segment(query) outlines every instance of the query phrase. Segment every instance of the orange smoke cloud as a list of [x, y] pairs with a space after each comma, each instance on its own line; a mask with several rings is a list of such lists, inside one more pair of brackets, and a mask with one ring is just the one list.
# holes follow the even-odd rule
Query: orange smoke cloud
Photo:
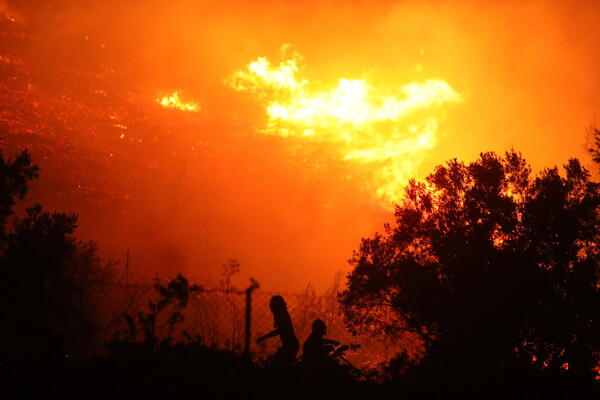
[[[363, 238], [378, 230], [392, 214], [387, 207], [407, 178], [422, 178], [448, 159], [472, 160], [482, 151], [521, 150], [534, 169], [561, 164], [573, 155], [589, 165], [584, 133], [600, 111], [600, 47], [594, 35], [600, 3], [591, 1], [509, 0], [418, 0], [364, 2], [267, 0], [171, 0], [141, 1], [41, 0], [33, 2], [0, 0], [0, 22], [7, 35], [0, 55], [4, 73], [5, 111], [21, 104], [20, 118], [38, 116], [27, 124], [3, 113], [1, 124], [11, 130], [14, 143], [25, 146], [27, 128], [46, 145], [64, 137], [64, 146], [87, 157], [62, 170], [43, 163], [42, 177], [32, 188], [46, 207], [79, 213], [81, 237], [97, 239], [102, 249], [131, 249], [133, 270], [141, 269], [141, 255], [161, 265], [178, 264], [183, 272], [204, 277], [218, 276], [221, 263], [233, 257], [241, 263], [240, 285], [253, 275], [265, 290], [298, 290], [310, 281], [320, 290], [328, 286], [334, 272], [348, 268], [346, 261]], [[160, 106], [165, 89], [178, 89], [179, 102], [198, 104], [198, 113]], [[291, 43], [306, 57], [304, 62], [290, 54], [278, 60], [277, 51], [282, 43]], [[242, 92], [222, 84], [227, 76], [241, 86]], [[282, 80], [278, 85], [261, 80], [260, 73]], [[414, 99], [432, 83], [431, 95], [422, 95], [423, 104]], [[33, 156], [42, 161], [48, 155], [38, 151]], [[67, 180], [80, 173], [77, 183]], [[60, 156], [62, 163], [76, 158]]]

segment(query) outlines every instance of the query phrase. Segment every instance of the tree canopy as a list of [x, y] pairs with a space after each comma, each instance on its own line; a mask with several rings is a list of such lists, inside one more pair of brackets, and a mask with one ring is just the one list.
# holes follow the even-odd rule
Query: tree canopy
[[568, 160], [562, 175], [558, 167], [545, 169], [534, 177], [525, 159], [516, 151], [508, 151], [503, 157], [491, 152], [481, 154], [477, 160], [467, 164], [454, 159], [438, 167], [423, 181], [411, 180], [405, 190], [403, 201], [395, 209], [395, 224], [385, 224], [385, 232], [363, 239], [350, 262], [353, 268], [348, 275], [347, 286], [340, 296], [348, 326], [356, 332], [369, 332], [399, 341], [409, 338], [422, 344], [425, 355], [420, 365], [434, 365], [445, 374], [493, 371], [511, 367], [592, 377], [597, 364], [600, 335], [598, 324], [600, 281], [598, 240], [600, 189], [577, 159]]
[[28, 191], [30, 182], [38, 177], [39, 169], [33, 162], [28, 152], [24, 151], [14, 158], [5, 159], [0, 150], [0, 318], [2, 325], [0, 332], [0, 353], [25, 351], [31, 353], [37, 351], [42, 353], [63, 355], [69, 352], [67, 342], [74, 344], [73, 335], [82, 336], [80, 342], [88, 342], [93, 331], [90, 325], [93, 319], [86, 313], [89, 301], [86, 289], [90, 281], [108, 272], [106, 266], [97, 254], [97, 246], [93, 241], [85, 242], [78, 240], [74, 234], [77, 227], [77, 214], [44, 211], [40, 203], [27, 208], [24, 215], [15, 215], [14, 207], [18, 201], [23, 200]]
[[7, 219], [13, 214], [13, 208], [17, 200], [23, 199], [29, 188], [29, 182], [39, 176], [39, 167], [31, 164], [32, 162], [31, 157], [28, 151], [24, 150], [14, 158], [10, 157], [6, 159], [0, 150], [0, 232], [5, 232]]

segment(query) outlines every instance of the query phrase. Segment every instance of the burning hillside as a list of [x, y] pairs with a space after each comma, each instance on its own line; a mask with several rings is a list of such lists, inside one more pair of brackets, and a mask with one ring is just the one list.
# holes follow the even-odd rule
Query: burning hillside
[[[240, 124], [240, 115], [254, 106], [224, 85], [220, 91], [209, 96], [211, 102], [200, 107], [195, 99], [203, 96], [135, 81], [121, 72], [106, 53], [106, 45], [87, 37], [72, 38], [70, 44], [46, 42], [27, 27], [4, 18], [1, 27], [5, 50], [0, 59], [3, 92], [0, 118], [3, 149], [8, 154], [27, 147], [42, 170], [41, 179], [33, 185], [30, 199], [44, 203], [47, 208], [71, 211], [80, 214], [80, 236], [96, 239], [108, 256], [120, 258], [130, 249], [132, 253], [132, 275], [153, 277], [155, 273], [183, 272], [204, 280], [227, 259], [236, 257], [251, 264], [260, 259], [284, 261], [286, 254], [266, 254], [269, 241], [283, 231], [288, 237], [299, 234], [326, 237], [323, 245], [340, 239], [336, 232], [308, 233], [309, 226], [337, 200], [333, 191], [316, 191], [316, 186], [333, 182], [334, 178], [325, 173], [324, 168], [342, 168], [341, 164], [323, 165], [323, 153], [312, 167], [309, 154], [290, 156], [290, 145], [274, 138], [256, 136], [248, 121]], [[301, 250], [312, 254], [289, 264], [302, 263], [313, 278], [321, 255], [308, 248]], [[332, 229], [339, 214], [323, 215], [318, 223]], [[77, 57], [63, 57], [66, 48], [76, 48]], [[228, 243], [230, 235], [244, 238], [242, 242]], [[352, 187], [351, 182], [345, 181], [334, 185]], [[282, 247], [292, 250], [296, 239]], [[336, 264], [341, 267], [345, 259], [342, 255]], [[225, 119], [219, 116], [223, 109], [227, 110]]]
[[268, 60], [262, 57], [248, 65], [247, 70], [236, 73], [230, 83], [236, 90], [253, 92], [260, 101], [265, 103], [268, 120], [263, 133], [285, 137], [296, 136], [309, 142], [325, 143], [336, 148], [329, 157], [338, 157], [354, 167], [358, 165], [361, 172], [368, 171], [368, 179], [365, 183], [365, 189], [381, 200], [382, 204], [392, 207], [400, 200], [403, 186], [416, 172], [427, 152], [434, 148], [438, 140], [438, 121], [443, 114], [439, 109], [446, 103], [460, 101], [460, 95], [442, 79], [431, 79], [421, 82], [411, 82], [396, 90], [382, 90], [374, 86], [366, 79], [339, 79], [336, 87], [324, 91], [317, 89], [306, 80], [297, 78], [300, 56], [296, 52], [293, 57], [273, 67]]
[[131, 275], [184, 272], [191, 278], [219, 279], [220, 266], [231, 258], [241, 264], [240, 282], [254, 276], [264, 289], [298, 290], [309, 282], [324, 290], [335, 272], [349, 268], [346, 262], [360, 242], [392, 218], [391, 210], [408, 178], [421, 177], [449, 158], [472, 159], [482, 151], [504, 151], [514, 146], [536, 167], [552, 165], [582, 154], [583, 134], [598, 107], [596, 81], [583, 82], [582, 75], [596, 76], [598, 51], [587, 33], [596, 24], [588, 5], [520, 8], [506, 2], [485, 7], [469, 2], [384, 2], [379, 5], [331, 2], [244, 1], [94, 2], [65, 0], [32, 2], [0, 0], [0, 133], [6, 154], [28, 147], [42, 172], [25, 203], [41, 202], [46, 208], [79, 213], [79, 236], [96, 240], [103, 251], [122, 260], [130, 249]]

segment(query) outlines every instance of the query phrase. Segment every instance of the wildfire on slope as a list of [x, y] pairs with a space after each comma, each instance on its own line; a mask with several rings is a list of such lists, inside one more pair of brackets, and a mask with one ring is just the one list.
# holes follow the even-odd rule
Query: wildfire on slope
[[171, 94], [163, 95], [156, 99], [158, 103], [167, 108], [171, 108], [178, 109], [184, 111], [198, 111], [200, 108], [198, 104], [194, 102], [185, 102], [180, 99], [180, 95], [179, 91], [175, 91], [175, 92]]
[[238, 72], [227, 81], [236, 90], [253, 94], [261, 105], [265, 107], [268, 118], [267, 125], [260, 133], [285, 137], [298, 137], [311, 142], [328, 142], [340, 153], [335, 155], [347, 162], [365, 166], [372, 176], [366, 189], [374, 192], [383, 205], [392, 206], [399, 200], [401, 189], [410, 177], [414, 175], [425, 153], [436, 145], [439, 135], [439, 121], [447, 104], [460, 101], [463, 97], [442, 79], [429, 79], [422, 82], [412, 82], [391, 90], [376, 87], [367, 79], [339, 79], [335, 88], [325, 88], [321, 84], [298, 78], [300, 56], [295, 52], [292, 57], [273, 66], [264, 56], [249, 64], [246, 70]]

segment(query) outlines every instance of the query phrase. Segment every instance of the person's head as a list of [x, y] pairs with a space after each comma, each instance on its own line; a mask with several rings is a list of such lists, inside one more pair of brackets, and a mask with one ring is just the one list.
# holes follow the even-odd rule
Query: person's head
[[326, 324], [321, 319], [317, 319], [313, 322], [312, 327], [312, 331], [318, 334], [324, 335], [326, 332]]
[[269, 305], [273, 313], [275, 313], [288, 310], [287, 309], [287, 305], [282, 296], [278, 295], [276, 295], [271, 298]]

